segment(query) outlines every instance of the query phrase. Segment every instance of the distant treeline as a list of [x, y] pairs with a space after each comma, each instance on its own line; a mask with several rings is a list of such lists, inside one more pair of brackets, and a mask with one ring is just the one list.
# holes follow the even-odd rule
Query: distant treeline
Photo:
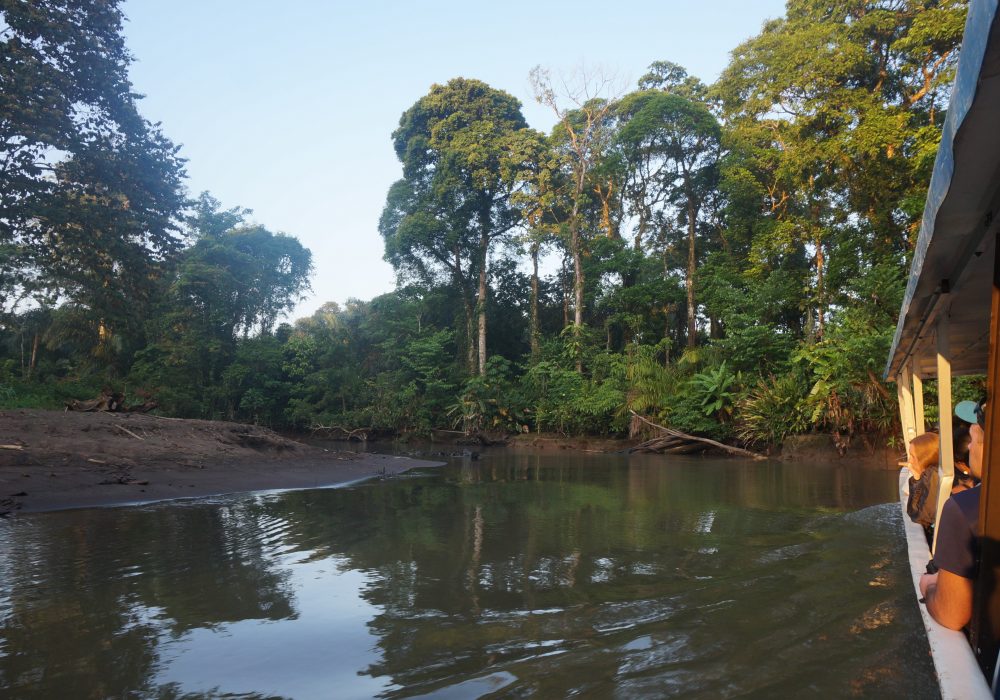
[[310, 317], [277, 326], [308, 289], [312, 256], [295, 238], [248, 224], [249, 209], [225, 209], [206, 192], [192, 202], [184, 191], [183, 161], [159, 127], [141, 118], [130, 83], [117, 2], [3, 4], [0, 65], [0, 406], [53, 406], [110, 385], [156, 402], [169, 415], [247, 420], [284, 428], [339, 426], [392, 434], [446, 428], [605, 434], [623, 433], [632, 409], [678, 429], [746, 443], [777, 444], [790, 435], [812, 431], [890, 433], [896, 419], [895, 391], [881, 381], [954, 76], [968, 4], [961, 0], [788, 0], [786, 14], [739, 47], [716, 84], [706, 85], [672, 62], [655, 62], [631, 92], [617, 91], [610, 76], [584, 72], [554, 78], [540, 66], [530, 76], [537, 100], [551, 109], [558, 122], [550, 135], [529, 128], [516, 98], [479, 81], [460, 77], [436, 86], [404, 112], [392, 137], [403, 175], [389, 190], [379, 229], [399, 280], [397, 290], [368, 301], [327, 304]]

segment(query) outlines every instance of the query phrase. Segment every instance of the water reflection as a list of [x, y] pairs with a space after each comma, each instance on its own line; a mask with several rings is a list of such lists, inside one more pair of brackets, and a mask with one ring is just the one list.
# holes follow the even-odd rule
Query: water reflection
[[237, 695], [244, 697], [502, 697], [586, 695], [615, 697], [757, 695], [764, 697], [810, 691], [826, 695], [933, 695], [936, 688], [906, 574], [895, 506], [870, 506], [893, 500], [895, 476], [886, 472], [729, 461], [487, 454], [480, 462], [459, 461], [440, 471], [342, 490], [308, 491], [116, 510], [94, 510], [23, 517], [0, 526], [0, 689], [18, 697], [169, 697]]

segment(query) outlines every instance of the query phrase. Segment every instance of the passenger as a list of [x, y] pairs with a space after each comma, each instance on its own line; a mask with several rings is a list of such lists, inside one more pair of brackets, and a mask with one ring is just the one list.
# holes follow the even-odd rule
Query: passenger
[[956, 406], [955, 411], [956, 422], [953, 431], [953, 440], [956, 468], [955, 481], [956, 485], [961, 484], [965, 489], [976, 485], [976, 480], [972, 478], [971, 474], [967, 474], [961, 481], [957, 470], [961, 468], [964, 473], [969, 471], [968, 464], [969, 460], [968, 453], [971, 438], [969, 432], [972, 425], [977, 423], [976, 411], [981, 410], [979, 403], [972, 401], [962, 401]]
[[[923, 526], [929, 543], [932, 541], [939, 486], [939, 438], [937, 433], [929, 432], [921, 435], [910, 441], [908, 448], [908, 467], [912, 475], [909, 481], [909, 496], [906, 507], [907, 513], [912, 521]], [[952, 494], [965, 490], [976, 484], [968, 466], [968, 430], [958, 430], [959, 441], [955, 443], [956, 449]]]
[[969, 446], [971, 441], [970, 426], [964, 424], [953, 431], [954, 459], [954, 477], [952, 494], [971, 488], [978, 484], [978, 480], [972, 474], [969, 465]]
[[931, 530], [936, 514], [936, 507], [939, 479], [938, 471], [939, 451], [939, 438], [936, 433], [928, 432], [914, 438], [908, 445], [908, 467], [912, 475], [909, 480], [909, 496], [906, 507], [907, 513], [912, 521], [923, 526], [929, 543], [932, 537]]
[[[972, 617], [973, 582], [978, 572], [978, 523], [980, 487], [976, 486], [951, 496], [942, 509], [936, 550], [933, 561], [938, 573], [922, 575], [918, 586], [931, 616], [943, 626], [956, 630], [962, 629]], [[984, 428], [983, 403], [975, 407], [973, 418], [977, 421], [970, 427], [969, 465], [973, 476], [978, 480], [982, 475]]]

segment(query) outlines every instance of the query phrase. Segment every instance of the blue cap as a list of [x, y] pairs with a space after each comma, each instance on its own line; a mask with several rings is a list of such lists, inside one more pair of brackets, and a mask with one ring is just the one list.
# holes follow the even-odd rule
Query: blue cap
[[977, 411], [978, 404], [976, 402], [967, 400], [959, 403], [955, 406], [954, 412], [956, 416], [965, 422], [971, 424], [976, 424], [978, 420]]

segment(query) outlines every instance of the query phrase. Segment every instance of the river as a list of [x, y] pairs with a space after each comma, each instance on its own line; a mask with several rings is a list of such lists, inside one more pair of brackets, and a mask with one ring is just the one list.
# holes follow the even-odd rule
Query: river
[[933, 671], [907, 571], [896, 497], [896, 472], [854, 467], [647, 456], [497, 453], [348, 488], [230, 496], [153, 505], [24, 515], [0, 523], [0, 695], [21, 698], [90, 697], [389, 698], [654, 697], [938, 697]]

